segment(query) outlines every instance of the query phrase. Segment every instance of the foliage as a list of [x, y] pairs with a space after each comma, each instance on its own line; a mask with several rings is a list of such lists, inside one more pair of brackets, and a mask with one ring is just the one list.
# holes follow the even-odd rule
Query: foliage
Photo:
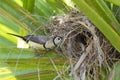
[[[17, 38], [12, 36], [7, 35], [8, 32], [17, 34], [21, 35], [32, 34], [40, 34], [45, 35], [46, 33], [45, 28], [45, 24], [48, 23], [49, 17], [55, 15], [59, 13], [60, 14], [64, 13], [64, 11], [62, 11], [63, 7], [65, 6], [63, 1], [46, 1], [48, 2], [41, 0], [23, 0], [23, 2], [22, 2], [19, 0], [14, 1], [12, 0], [10, 2], [7, 0], [0, 0], [0, 25], [1, 29], [0, 34], [0, 46], [1, 44], [0, 53], [0, 61], [1, 65], [0, 70], [2, 74], [0, 74], [0, 79], [5, 80], [3, 79], [10, 80], [10, 79], [14, 80], [17, 78], [18, 80], [27, 79], [31, 79], [33, 80], [33, 78], [37, 80], [38, 79], [46, 80], [50, 79], [50, 80], [54, 78], [57, 75], [55, 69], [54, 71], [53, 65], [48, 57], [49, 56], [53, 59], [56, 64], [58, 69], [61, 69], [61, 64], [63, 64], [65, 62], [61, 59], [57, 58], [58, 56], [53, 53], [50, 53], [43, 57], [40, 57], [40, 59], [35, 57], [35, 55], [32, 49], [20, 49], [16, 48], [17, 40]], [[40, 73], [40, 79], [38, 74], [38, 73]], [[19, 41], [18, 39], [18, 43], [19, 45]], [[47, 76], [50, 75], [50, 77]], [[22, 5], [23, 3], [23, 7]], [[65, 11], [67, 11], [66, 9]], [[51, 73], [52, 71], [52, 75]], [[62, 4], [59, 4], [60, 3]], [[21, 77], [22, 76], [24, 77]]]

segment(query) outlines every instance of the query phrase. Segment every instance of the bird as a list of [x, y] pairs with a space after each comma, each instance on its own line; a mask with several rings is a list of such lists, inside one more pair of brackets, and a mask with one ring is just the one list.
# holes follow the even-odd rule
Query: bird
[[63, 39], [61, 36], [55, 36], [51, 37], [42, 35], [35, 36], [37, 35], [30, 35], [22, 36], [11, 33], [7, 33], [7, 34], [18, 37], [22, 39], [27, 43], [33, 48], [35, 49], [46, 50], [51, 50], [57, 47], [58, 46], [59, 46]]

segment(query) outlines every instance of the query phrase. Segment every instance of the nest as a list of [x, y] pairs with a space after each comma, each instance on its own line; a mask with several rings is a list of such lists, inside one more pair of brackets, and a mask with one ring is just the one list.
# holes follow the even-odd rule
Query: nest
[[[99, 67], [103, 67], [108, 71], [110, 71], [111, 70], [110, 65], [116, 61], [115, 58], [119, 59], [119, 55], [120, 56], [116, 50], [104, 36], [87, 18], [83, 13], [77, 11], [64, 15], [60, 15], [51, 17], [49, 27], [48, 25], [49, 31], [49, 32], [51, 35], [55, 35], [62, 36], [64, 39], [60, 46], [61, 50], [65, 57], [66, 56], [69, 61], [70, 64], [69, 65], [71, 69], [70, 70], [69, 76], [73, 76], [75, 79], [76, 80], [85, 80], [86, 74], [89, 78], [89, 80], [91, 79], [92, 80], [97, 78], [101, 76], [99, 73]], [[62, 52], [60, 50], [56, 50], [60, 53]]]

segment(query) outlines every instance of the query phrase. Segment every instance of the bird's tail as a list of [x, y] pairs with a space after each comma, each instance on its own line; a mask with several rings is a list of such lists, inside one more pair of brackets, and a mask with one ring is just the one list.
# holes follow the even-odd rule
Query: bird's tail
[[24, 37], [22, 36], [10, 33], [6, 33], [10, 35], [11, 35], [24, 39]]

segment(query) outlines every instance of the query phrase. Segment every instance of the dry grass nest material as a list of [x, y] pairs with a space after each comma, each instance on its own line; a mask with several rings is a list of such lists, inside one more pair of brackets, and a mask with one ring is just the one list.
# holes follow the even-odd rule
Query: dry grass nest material
[[[116, 50], [110, 43], [96, 27], [87, 19], [87, 17], [80, 12], [75, 11], [65, 15], [60, 15], [51, 17], [51, 23], [48, 27], [51, 35], [55, 35], [62, 36], [64, 39], [61, 45], [60, 46], [62, 50], [62, 52], [68, 59], [70, 63], [70, 65], [71, 71], [69, 75], [70, 75], [74, 76], [76, 80], [81, 80], [78, 78], [81, 78], [83, 80], [84, 80], [85, 75], [87, 75], [93, 78], [100, 76], [99, 72], [98, 67], [103, 67], [107, 70], [110, 71], [110, 68], [111, 64], [115, 62], [120, 56]], [[61, 53], [58, 49], [57, 51]]]

